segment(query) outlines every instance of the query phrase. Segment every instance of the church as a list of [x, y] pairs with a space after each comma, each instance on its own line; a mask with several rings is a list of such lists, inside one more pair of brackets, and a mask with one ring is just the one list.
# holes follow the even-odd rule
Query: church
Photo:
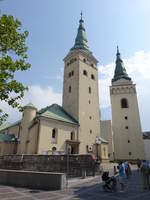
[[112, 113], [112, 121], [100, 121], [98, 82], [98, 70], [97, 65], [98, 61], [90, 50], [88, 44], [85, 33], [84, 22], [81, 15], [75, 43], [64, 59], [63, 97], [62, 106], [55, 104], [51, 105], [39, 110], [31, 103], [27, 104], [24, 108], [22, 119], [12, 124], [5, 124], [0, 127], [0, 155], [11, 154], [65, 154], [69, 152], [71, 154], [93, 154], [101, 159], [108, 160], [118, 160], [122, 159], [126, 160], [145, 159], [144, 144], [142, 137], [139, 113], [136, 92], [136, 88], [131, 79], [127, 74], [120, 55], [119, 49], [117, 49], [116, 67], [110, 90]]

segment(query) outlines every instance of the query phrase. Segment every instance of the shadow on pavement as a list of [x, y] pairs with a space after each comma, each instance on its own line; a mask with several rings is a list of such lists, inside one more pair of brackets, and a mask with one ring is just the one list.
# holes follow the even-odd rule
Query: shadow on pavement
[[77, 199], [88, 200], [88, 199], [95, 200], [102, 198], [103, 200], [108, 199], [116, 200], [120, 199], [128, 199], [133, 200], [131, 199], [139, 200], [143, 199], [146, 200], [150, 199], [150, 191], [146, 190], [143, 189], [143, 183], [142, 174], [136, 170], [132, 170], [132, 175], [129, 179], [125, 179], [125, 183], [127, 187], [127, 190], [124, 192], [120, 192], [119, 181], [117, 176], [117, 191], [115, 192], [107, 192], [103, 190], [102, 186], [103, 184], [101, 180], [101, 177], [97, 178], [97, 182], [96, 180], [95, 183], [91, 181], [86, 184], [73, 187], [73, 194], [75, 198], [73, 199]]

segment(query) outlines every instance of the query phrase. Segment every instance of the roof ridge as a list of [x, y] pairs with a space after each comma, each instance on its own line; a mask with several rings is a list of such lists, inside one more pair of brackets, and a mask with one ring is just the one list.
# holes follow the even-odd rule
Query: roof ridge
[[50, 108], [53, 104], [49, 106], [47, 106], [45, 107], [40, 109], [40, 110], [37, 111], [37, 113], [41, 114], [45, 112], [48, 108]]
[[42, 109], [37, 112], [37, 115], [49, 115], [50, 118], [50, 115], [53, 119], [53, 117], [57, 119], [60, 118], [58, 119], [64, 120], [69, 122], [70, 121], [72, 123], [77, 123], [78, 125], [78, 121], [75, 119], [68, 113], [64, 109], [61, 105], [55, 103]]

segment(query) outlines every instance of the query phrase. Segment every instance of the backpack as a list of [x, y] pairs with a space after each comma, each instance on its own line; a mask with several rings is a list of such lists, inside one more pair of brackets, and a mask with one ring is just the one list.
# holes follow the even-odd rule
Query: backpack
[[144, 163], [144, 165], [143, 163], [141, 167], [141, 171], [144, 175], [148, 175], [149, 174], [149, 170], [150, 170], [148, 165], [146, 164], [148, 163]]

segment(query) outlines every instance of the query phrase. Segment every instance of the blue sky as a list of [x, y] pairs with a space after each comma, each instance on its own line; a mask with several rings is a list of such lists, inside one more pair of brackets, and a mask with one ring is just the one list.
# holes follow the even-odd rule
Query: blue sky
[[[33, 98], [33, 94], [27, 94], [23, 103], [25, 103], [29, 100], [32, 100], [39, 108], [43, 105], [50, 104], [54, 101], [61, 104], [63, 69], [63, 59], [73, 45], [76, 36], [81, 9], [83, 12], [83, 16], [85, 23], [86, 33], [89, 46], [95, 56], [99, 61], [99, 76], [100, 80], [99, 84], [100, 88], [100, 99], [102, 116], [105, 120], [110, 117], [110, 105], [108, 89], [113, 73], [116, 50], [116, 46], [119, 45], [121, 53], [126, 65], [127, 71], [137, 85], [138, 98], [143, 131], [144, 130], [150, 130], [150, 127], [148, 119], [150, 116], [150, 111], [148, 99], [150, 98], [150, 94], [149, 90], [150, 84], [150, 28], [149, 24], [150, 18], [150, 0], [144, 0], [74, 0], [5, 0], [0, 2], [0, 6], [1, 14], [5, 13], [18, 18], [22, 23], [23, 29], [29, 30], [29, 36], [27, 42], [29, 49], [28, 53], [29, 57], [29, 61], [31, 64], [31, 68], [28, 72], [16, 74], [17, 79], [22, 81], [25, 84], [31, 87], [31, 92], [36, 94]], [[38, 90], [39, 99], [43, 96], [49, 92], [47, 98], [48, 100], [44, 102], [34, 100]], [[102, 96], [102, 90], [106, 94]]]

